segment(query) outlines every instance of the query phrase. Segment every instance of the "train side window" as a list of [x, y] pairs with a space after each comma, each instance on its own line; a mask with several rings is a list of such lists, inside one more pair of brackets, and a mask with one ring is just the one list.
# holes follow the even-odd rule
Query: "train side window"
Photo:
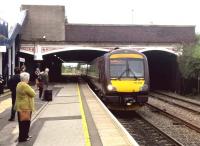
[[99, 83], [102, 79], [102, 61], [100, 61], [98, 65], [99, 71]]

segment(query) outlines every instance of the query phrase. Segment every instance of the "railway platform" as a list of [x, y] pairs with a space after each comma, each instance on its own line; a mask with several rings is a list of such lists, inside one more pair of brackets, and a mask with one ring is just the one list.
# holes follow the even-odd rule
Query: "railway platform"
[[66, 84], [56, 84], [52, 87], [53, 89], [53, 101], [49, 102], [46, 102], [38, 100], [37, 102], [41, 102], [42, 106], [33, 114], [31, 127], [30, 130], [31, 140], [23, 143], [18, 143], [17, 139], [18, 133], [18, 128], [17, 119], [15, 122], [11, 122], [4, 127], [0, 129], [0, 145], [3, 146], [67, 146], [132, 146], [136, 146], [138, 145], [134, 140], [128, 133], [119, 123], [115, 118], [106, 108], [101, 102], [94, 94], [85, 83], [68, 83]]

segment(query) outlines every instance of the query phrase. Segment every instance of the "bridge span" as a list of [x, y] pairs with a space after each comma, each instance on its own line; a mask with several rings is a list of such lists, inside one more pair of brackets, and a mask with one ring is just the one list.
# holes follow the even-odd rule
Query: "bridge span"
[[180, 55], [181, 51], [180, 53], [181, 46], [179, 45], [166, 45], [160, 46], [152, 45], [148, 46], [140, 45], [118, 45], [114, 44], [109, 46], [106, 45], [102, 46], [94, 46], [90, 44], [86, 45], [85, 44], [73, 45], [59, 45], [53, 44], [55, 45], [49, 44], [22, 44], [20, 50], [20, 52], [29, 54], [34, 55], [41, 55], [41, 56], [55, 53], [69, 51], [74, 51], [78, 50], [81, 51], [85, 51], [85, 50], [109, 52], [110, 51], [116, 47], [129, 49], [133, 49], [143, 53], [145, 52], [152, 51], [161, 51], [171, 53], [176, 55]]

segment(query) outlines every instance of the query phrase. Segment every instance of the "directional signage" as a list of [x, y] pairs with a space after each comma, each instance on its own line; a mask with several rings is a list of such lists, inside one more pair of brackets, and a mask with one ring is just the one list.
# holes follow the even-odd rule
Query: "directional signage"
[[6, 52], [6, 46], [0, 46], [0, 52]]
[[23, 58], [19, 57], [19, 62], [25, 62], [25, 58]]

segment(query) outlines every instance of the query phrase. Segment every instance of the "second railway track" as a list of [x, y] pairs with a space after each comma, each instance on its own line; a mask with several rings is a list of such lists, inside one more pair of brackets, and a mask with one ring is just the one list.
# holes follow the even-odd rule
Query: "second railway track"
[[[162, 95], [160, 97], [157, 93], [156, 96], [154, 93], [154, 96], [149, 98], [149, 100], [148, 104], [153, 107], [156, 108], [169, 116], [173, 117], [173, 118], [177, 119], [183, 123], [187, 126], [194, 130], [195, 130], [200, 133], [200, 119], [199, 115], [200, 113], [198, 111], [200, 107], [196, 105], [191, 105], [193, 103], [187, 103], [187, 101], [186, 100], [184, 104], [183, 101], [180, 102], [175, 99], [169, 100], [165, 95], [165, 99]], [[193, 106], [193, 109], [191, 109], [192, 107]]]
[[157, 92], [152, 92], [151, 91], [150, 96], [158, 99], [168, 103], [171, 104], [172, 104], [183, 109], [187, 110], [191, 112], [193, 112], [197, 114], [200, 114], [200, 104], [197, 100], [196, 102], [194, 101], [193, 101], [186, 99], [179, 98], [174, 96], [169, 96], [171, 95], [164, 94]]

